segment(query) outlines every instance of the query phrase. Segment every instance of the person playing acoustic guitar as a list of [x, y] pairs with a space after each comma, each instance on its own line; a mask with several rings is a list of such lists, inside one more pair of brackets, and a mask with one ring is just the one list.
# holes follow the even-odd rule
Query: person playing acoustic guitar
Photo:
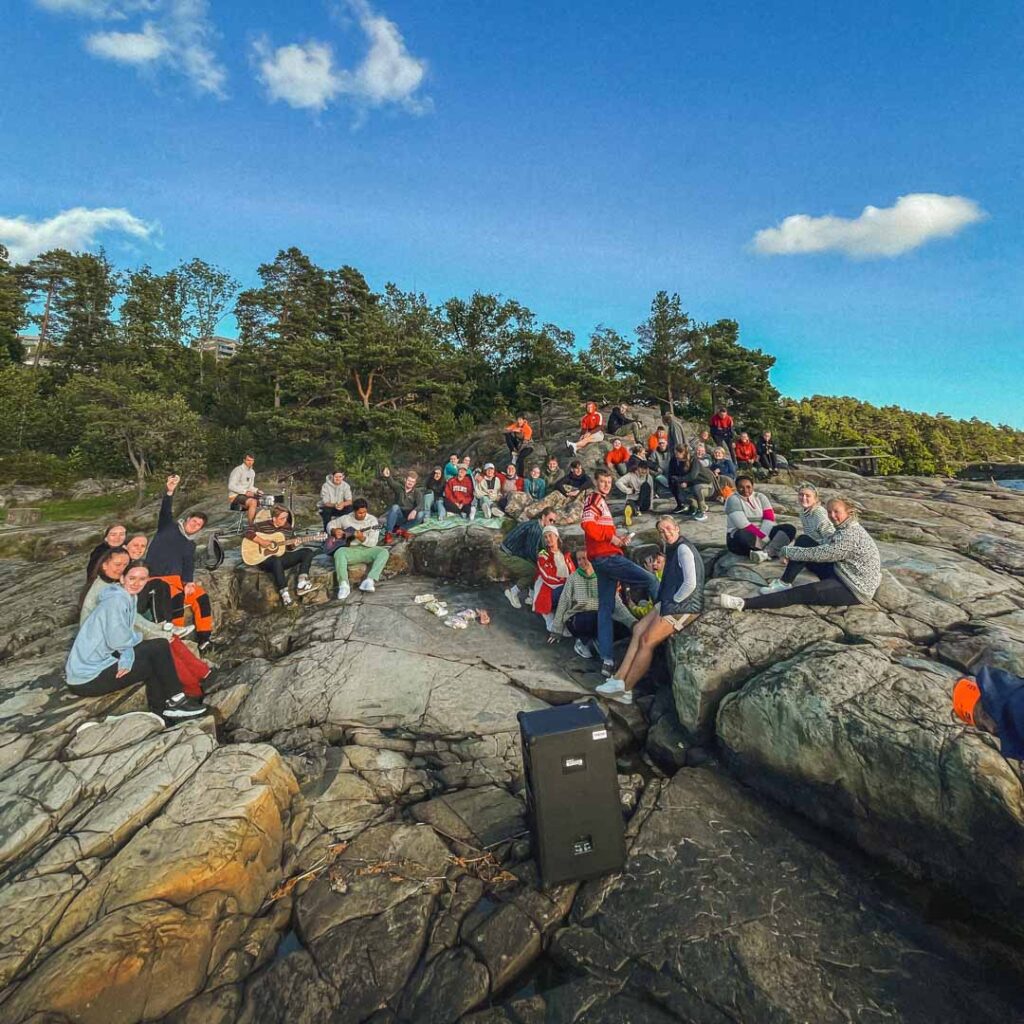
[[387, 548], [378, 546], [380, 532], [378, 519], [368, 513], [368, 506], [365, 499], [357, 498], [353, 503], [352, 512], [331, 521], [328, 525], [329, 537], [323, 550], [333, 558], [338, 583], [337, 598], [341, 602], [348, 597], [351, 591], [348, 575], [348, 565], [353, 564], [370, 565], [367, 574], [358, 588], [364, 592], [373, 592], [390, 554]]
[[[311, 591], [313, 587], [308, 575], [315, 552], [310, 548], [300, 547], [280, 555], [272, 555], [260, 564], [259, 568], [271, 574], [281, 597], [282, 604], [287, 607], [293, 603], [287, 584], [285, 570], [298, 566], [299, 572], [296, 591], [300, 596]], [[274, 505], [266, 518], [259, 518], [246, 529], [245, 539], [255, 542], [260, 548], [272, 548], [276, 542], [266, 535], [281, 533], [290, 533], [290, 513], [286, 506]]]

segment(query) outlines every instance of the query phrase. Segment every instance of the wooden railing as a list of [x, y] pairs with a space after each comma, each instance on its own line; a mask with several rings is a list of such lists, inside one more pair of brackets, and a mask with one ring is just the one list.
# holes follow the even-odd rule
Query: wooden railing
[[791, 461], [820, 468], [836, 468], [858, 473], [867, 476], [878, 475], [878, 459], [891, 455], [888, 450], [877, 446], [848, 446], [837, 447], [794, 448], [790, 450]]

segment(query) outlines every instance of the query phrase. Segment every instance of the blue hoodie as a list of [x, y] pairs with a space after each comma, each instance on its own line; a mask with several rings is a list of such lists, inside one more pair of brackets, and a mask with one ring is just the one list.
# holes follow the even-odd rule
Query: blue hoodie
[[101, 593], [98, 604], [81, 626], [66, 662], [66, 678], [69, 686], [82, 685], [91, 681], [116, 662], [120, 670], [130, 670], [134, 663], [134, 646], [143, 640], [142, 634], [133, 629], [138, 600], [119, 585], [106, 587]]

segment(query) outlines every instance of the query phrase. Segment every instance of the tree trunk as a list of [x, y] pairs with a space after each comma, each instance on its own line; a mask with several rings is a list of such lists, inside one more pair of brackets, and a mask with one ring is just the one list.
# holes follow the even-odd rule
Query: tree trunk
[[126, 438], [126, 444], [128, 456], [136, 472], [137, 498], [135, 507], [139, 507], [143, 504], [146, 472], [146, 463], [144, 454], [135, 450], [130, 438]]
[[274, 385], [274, 410], [280, 409], [281, 405], [281, 392], [279, 380], [275, 378]]
[[376, 371], [372, 370], [368, 373], [365, 389], [358, 371], [352, 370], [352, 376], [365, 410], [370, 410], [370, 399], [372, 394], [374, 378]]
[[47, 342], [52, 300], [56, 285], [56, 278], [52, 277], [49, 283], [42, 321], [40, 328], [40, 333], [33, 362], [33, 369], [38, 368], [40, 360], [41, 354]]

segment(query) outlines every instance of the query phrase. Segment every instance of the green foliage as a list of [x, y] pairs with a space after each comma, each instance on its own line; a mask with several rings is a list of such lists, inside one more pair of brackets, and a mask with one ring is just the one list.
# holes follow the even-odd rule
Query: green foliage
[[54, 454], [26, 449], [13, 454], [0, 456], [0, 481], [23, 484], [31, 484], [55, 487], [63, 487], [74, 477], [65, 460]]
[[[353, 266], [322, 268], [300, 249], [287, 248], [258, 268], [259, 284], [243, 291], [230, 275], [196, 258], [160, 275], [147, 266], [118, 273], [104, 255], [52, 250], [17, 268], [0, 254], [0, 471], [45, 483], [79, 475], [134, 475], [140, 494], [153, 473], [223, 474], [247, 449], [257, 452], [261, 464], [314, 463], [317, 476], [336, 458], [361, 490], [376, 485], [381, 466], [423, 461], [441, 446], [455, 450], [480, 423], [498, 425], [519, 411], [529, 414], [541, 438], [552, 408], [594, 400], [605, 407], [617, 401], [655, 403], [701, 421], [724, 402], [742, 429], [774, 429], [780, 450], [807, 445], [884, 445], [890, 454], [882, 462], [883, 472], [947, 473], [969, 460], [1013, 458], [1022, 453], [1022, 434], [1007, 428], [881, 409], [841, 397], [783, 401], [769, 379], [775, 358], [741, 343], [736, 321], [696, 322], [684, 311], [679, 295], [659, 290], [632, 338], [600, 324], [580, 346], [571, 332], [540, 319], [517, 300], [480, 292], [433, 307], [423, 295], [388, 284], [378, 293]], [[233, 311], [240, 330], [240, 353], [228, 361], [192, 351]], [[30, 322], [41, 334], [41, 364], [21, 367], [16, 334]]]

